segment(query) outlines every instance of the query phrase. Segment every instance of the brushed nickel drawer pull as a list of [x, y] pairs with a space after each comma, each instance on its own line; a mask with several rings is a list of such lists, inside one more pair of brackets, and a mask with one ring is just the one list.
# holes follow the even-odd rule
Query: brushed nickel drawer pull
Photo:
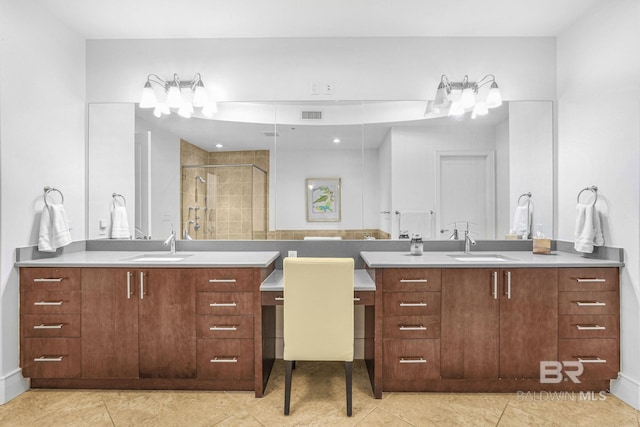
[[507, 273], [506, 271], [507, 283], [507, 289], [506, 294], [508, 299], [511, 299], [511, 273], [509, 270]]
[[280, 296], [277, 296], [273, 298], [275, 299], [273, 300], [278, 301], [284, 301], [284, 297]]
[[210, 363], [237, 363], [238, 361], [236, 356], [231, 357], [219, 356], [214, 356], [211, 360], [210, 358]]
[[606, 327], [595, 324], [596, 325], [578, 325], [580, 324], [576, 325], [576, 326], [578, 330], [606, 330]]
[[127, 272], [126, 278], [127, 284], [127, 299], [130, 299], [132, 294], [131, 289], [131, 277], [132, 273], [128, 271]]
[[400, 282], [403, 283], [426, 283], [429, 281], [426, 279], [401, 279]]
[[33, 358], [34, 362], [62, 362], [63, 360], [63, 356], [46, 356], [42, 356], [37, 358]]
[[581, 363], [598, 363], [602, 364], [603, 363], [607, 363], [607, 359], [602, 359], [596, 356], [573, 356]]
[[416, 363], [420, 364], [427, 363], [427, 360], [421, 357], [410, 357], [406, 358], [404, 357], [400, 357], [399, 363], [404, 364], [416, 364]]
[[495, 272], [492, 273], [493, 279], [493, 296], [496, 301], [498, 298], [498, 272], [493, 271]]
[[606, 306], [606, 303], [604, 302], [590, 301], [576, 301], [576, 304], [579, 306]]
[[140, 300], [143, 300], [144, 298], [145, 293], [144, 288], [144, 277], [145, 273], [144, 272], [140, 272]]
[[39, 330], [58, 329], [62, 329], [63, 325], [62, 322], [61, 324], [49, 325], [45, 324], [35, 325], [34, 324], [33, 329]]
[[209, 279], [209, 283], [236, 283], [236, 279]]
[[234, 325], [230, 326], [220, 326], [214, 325], [209, 328], [210, 331], [236, 331], [238, 330], [238, 326]]
[[400, 331], [424, 331], [428, 328], [422, 325], [409, 325], [411, 326], [400, 325], [399, 328]]
[[606, 279], [600, 278], [576, 278], [576, 281], [579, 283], [601, 283], [606, 282]]
[[34, 306], [62, 306], [64, 302], [65, 301], [41, 301], [37, 302], [34, 302]]
[[354, 301], [357, 302], [359, 302], [361, 299], [358, 297], [354, 297]]
[[214, 302], [209, 304], [210, 307], [236, 307], [237, 305], [237, 303], [236, 302], [226, 303], [218, 303]]
[[427, 303], [421, 302], [407, 302], [409, 303], [403, 302], [401, 302], [399, 303], [400, 307], [426, 307], [427, 305]]
[[33, 281], [36, 282], [54, 282], [58, 283], [61, 282], [64, 278], [34, 278]]

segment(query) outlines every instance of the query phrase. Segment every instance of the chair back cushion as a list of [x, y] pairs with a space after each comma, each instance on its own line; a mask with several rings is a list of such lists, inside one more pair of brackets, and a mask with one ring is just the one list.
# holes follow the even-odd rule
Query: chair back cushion
[[300, 258], [284, 258], [284, 298], [283, 321], [284, 343], [284, 360], [344, 361], [352, 361], [354, 349], [354, 261], [350, 258]]

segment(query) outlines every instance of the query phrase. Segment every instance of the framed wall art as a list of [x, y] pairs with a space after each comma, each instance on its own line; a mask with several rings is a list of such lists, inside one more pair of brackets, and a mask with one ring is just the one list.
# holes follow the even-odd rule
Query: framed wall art
[[341, 178], [308, 178], [306, 181], [306, 203], [307, 221], [311, 222], [316, 221], [341, 221]]

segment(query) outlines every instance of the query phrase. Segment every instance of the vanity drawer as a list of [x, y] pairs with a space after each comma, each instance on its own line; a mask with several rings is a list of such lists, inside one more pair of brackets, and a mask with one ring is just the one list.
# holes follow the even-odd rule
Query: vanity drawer
[[196, 314], [231, 315], [246, 315], [253, 314], [253, 294], [249, 292], [197, 292], [196, 303]]
[[253, 316], [218, 316], [207, 315], [203, 316], [197, 316], [197, 338], [253, 338], [254, 334], [254, 320]]
[[262, 305], [264, 306], [283, 305], [284, 299], [283, 292], [266, 291], [261, 292], [261, 297]]
[[233, 380], [239, 380], [254, 379], [254, 343], [253, 339], [199, 339], [197, 342], [197, 377], [202, 379]]
[[559, 306], [559, 314], [619, 314], [619, 299], [617, 291], [607, 291], [605, 292], [559, 292], [558, 300]]
[[383, 306], [384, 316], [415, 316], [436, 315], [440, 315], [440, 302], [441, 296], [440, 292], [394, 292], [384, 294]]
[[80, 314], [81, 310], [81, 291], [38, 290], [23, 291], [21, 295], [21, 310], [22, 314]]
[[254, 269], [200, 269], [195, 271], [196, 285], [196, 291], [253, 291], [255, 287], [253, 278], [254, 276]]
[[619, 321], [617, 315], [559, 315], [559, 338], [617, 338], [619, 335]]
[[80, 337], [80, 315], [23, 315], [21, 321], [22, 335], [27, 338], [38, 337]]
[[401, 268], [397, 269], [391, 268], [383, 270], [383, 291], [391, 292], [400, 291], [441, 291], [441, 269]]
[[389, 316], [384, 318], [384, 328], [383, 336], [386, 338], [409, 338], [413, 339], [420, 338], [440, 338], [440, 316]]
[[619, 370], [619, 363], [618, 340], [614, 339], [559, 339], [559, 360], [564, 361], [581, 361], [584, 369], [583, 374], [578, 378], [591, 379], [613, 379], [617, 378]]
[[22, 290], [81, 290], [80, 269], [76, 268], [29, 268], [20, 268], [20, 285]]
[[619, 272], [618, 268], [561, 268], [559, 271], [559, 291], [614, 291], [618, 289], [619, 277]]
[[22, 350], [22, 369], [24, 377], [37, 378], [81, 378], [81, 338], [26, 338], [23, 340], [24, 346]]
[[[392, 381], [403, 380], [440, 379], [440, 340], [436, 339], [385, 339], [383, 343], [383, 377]], [[383, 379], [383, 388], [389, 391], [393, 391], [386, 386]]]
[[375, 305], [375, 292], [371, 291], [357, 291], [355, 292], [354, 293], [354, 304], [357, 305]]

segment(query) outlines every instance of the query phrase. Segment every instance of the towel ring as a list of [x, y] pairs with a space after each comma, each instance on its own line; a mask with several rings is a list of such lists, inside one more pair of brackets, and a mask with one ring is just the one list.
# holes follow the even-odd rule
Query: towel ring
[[597, 186], [593, 186], [589, 187], [586, 187], [581, 190], [578, 194], [577, 198], [577, 202], [580, 203], [580, 198], [581, 194], [585, 191], [589, 191], [593, 192], [595, 196], [593, 201], [592, 204], [592, 205], [596, 203], [597, 202], [598, 194], [597, 192], [598, 190]]
[[65, 203], [64, 202], [64, 197], [61, 191], [56, 188], [47, 186], [45, 187], [44, 188], [44, 202], [47, 207], [49, 206], [47, 199], [47, 195], [51, 192], [53, 191], [58, 192], [61, 198], [61, 204]]
[[527, 192], [520, 195], [518, 199], [518, 205], [520, 205], [521, 200], [523, 197], [527, 197], [528, 198], [528, 202], [530, 202], [530, 201], [532, 194], [531, 192]]
[[113, 201], [113, 206], [115, 209], [116, 205], [116, 198], [119, 197], [122, 199], [123, 203], [122, 207], [123, 206], [126, 206], [126, 198], [121, 194], [115, 193], [115, 191], [112, 195]]

